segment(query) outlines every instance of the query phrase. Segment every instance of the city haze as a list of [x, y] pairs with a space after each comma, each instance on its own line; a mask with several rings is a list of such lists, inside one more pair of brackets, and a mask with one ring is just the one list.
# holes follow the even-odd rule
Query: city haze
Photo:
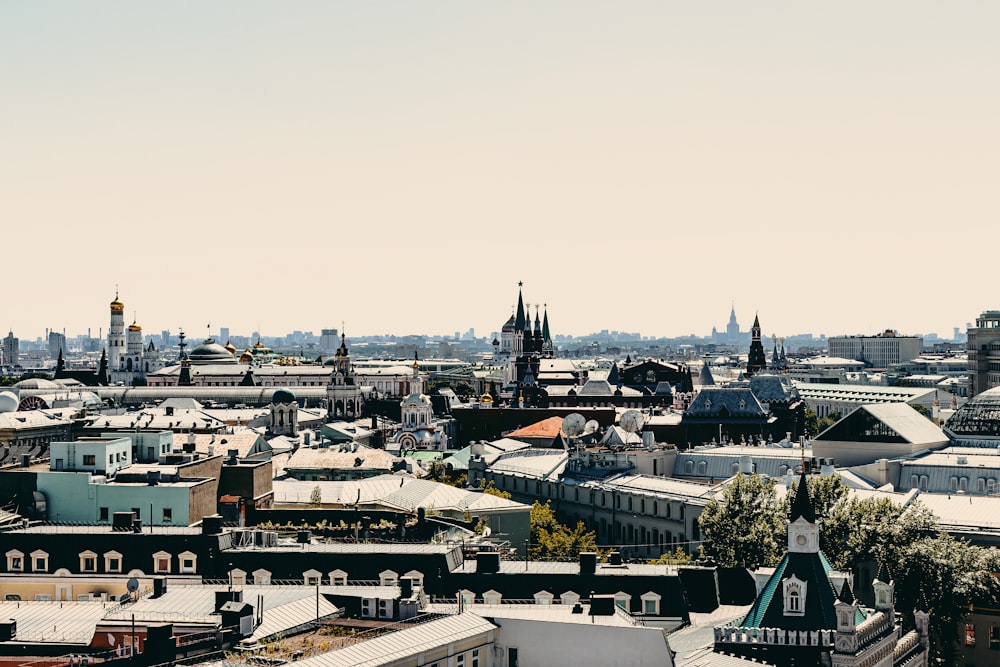
[[497, 331], [510, 313], [522, 280], [526, 303], [547, 305], [553, 334], [581, 335], [605, 329], [673, 337], [725, 328], [732, 305], [744, 331], [758, 312], [765, 335], [874, 333], [887, 328], [946, 337], [998, 303], [984, 286], [993, 284], [993, 263], [975, 250], [997, 242], [1000, 77], [999, 6], [988, 3], [891, 2], [808, 5], [792, 2], [749, 3], [415, 3], [111, 2], [99, 3], [13, 1], [0, 6], [0, 65], [5, 83], [0, 199], [9, 294], [0, 327], [30, 339], [53, 327], [74, 334], [105, 327], [117, 284], [127, 315], [149, 333], [184, 328], [193, 337], [210, 328], [268, 335], [336, 328], [352, 335]]

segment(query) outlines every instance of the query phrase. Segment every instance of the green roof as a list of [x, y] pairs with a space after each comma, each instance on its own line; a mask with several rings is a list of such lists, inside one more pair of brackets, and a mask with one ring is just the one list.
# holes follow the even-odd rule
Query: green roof
[[[823, 553], [789, 553], [784, 556], [759, 596], [738, 627], [745, 628], [776, 628], [794, 630], [836, 629], [835, 605], [837, 600], [837, 594], [829, 577], [832, 567]], [[784, 611], [784, 601], [779, 589], [783, 581], [793, 576], [807, 583], [806, 590], [805, 615], [799, 616], [785, 616]], [[859, 607], [855, 622], [860, 623], [867, 618]]]

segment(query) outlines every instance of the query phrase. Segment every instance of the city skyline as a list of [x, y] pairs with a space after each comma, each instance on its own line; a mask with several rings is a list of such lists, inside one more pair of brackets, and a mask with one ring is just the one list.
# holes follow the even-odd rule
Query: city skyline
[[607, 329], [670, 338], [725, 329], [731, 304], [744, 331], [758, 312], [766, 335], [899, 333], [950, 336], [984, 311], [1000, 307], [976, 287], [991, 284], [991, 262], [970, 253], [995, 241], [999, 92], [984, 83], [996, 79], [1000, 47], [993, 35], [1000, 7], [982, 3], [889, 2], [854, 6], [724, 2], [694, 6], [659, 2], [477, 5], [456, 2], [342, 5], [304, 1], [292, 7], [250, 2], [81, 4], [14, 1], [0, 7], [0, 57], [8, 84], [0, 191], [10, 294], [0, 328], [31, 339], [50, 327], [74, 335], [107, 327], [107, 307], [118, 284], [127, 315], [150, 333], [183, 328], [194, 339], [211, 323], [244, 333], [341, 328], [350, 336], [498, 331], [523, 282], [528, 303], [547, 304], [553, 333], [581, 336]]

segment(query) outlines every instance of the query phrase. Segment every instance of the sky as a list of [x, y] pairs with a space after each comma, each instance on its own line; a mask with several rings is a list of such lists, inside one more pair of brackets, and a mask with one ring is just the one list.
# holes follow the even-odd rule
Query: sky
[[1000, 4], [988, 2], [590, 2], [586, 0], [512, 2], [114, 1], [9, 0], [0, 4], [0, 213], [7, 292], [0, 327], [30, 339], [51, 328], [70, 334], [108, 332], [108, 306], [117, 288], [127, 314], [149, 332], [227, 328], [243, 335], [341, 328], [350, 336], [498, 331], [523, 287], [527, 303], [546, 304], [553, 334], [582, 335], [606, 329], [660, 336], [704, 335], [726, 325], [732, 306], [744, 330], [758, 312], [765, 335], [936, 332], [946, 337], [1000, 303], [996, 290], [1000, 163]]

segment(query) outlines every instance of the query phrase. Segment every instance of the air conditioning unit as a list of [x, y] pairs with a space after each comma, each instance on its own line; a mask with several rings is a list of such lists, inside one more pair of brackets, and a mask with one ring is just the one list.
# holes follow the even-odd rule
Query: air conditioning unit
[[363, 598], [362, 603], [361, 618], [377, 618], [377, 606], [378, 600], [374, 598]]
[[391, 619], [393, 615], [393, 599], [380, 599], [378, 602], [378, 617], [381, 619]]

